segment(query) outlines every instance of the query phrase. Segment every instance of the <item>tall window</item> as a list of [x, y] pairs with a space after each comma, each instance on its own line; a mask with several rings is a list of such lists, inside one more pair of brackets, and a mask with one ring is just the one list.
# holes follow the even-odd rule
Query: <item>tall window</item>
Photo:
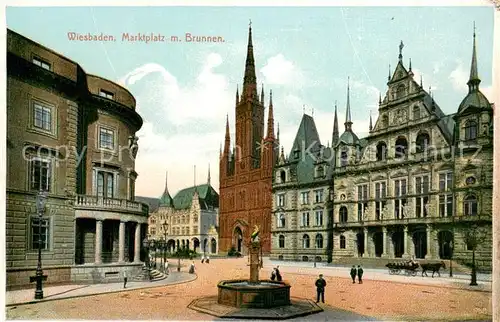
[[429, 190], [429, 175], [424, 175], [422, 176], [415, 177], [415, 195], [421, 195], [416, 197], [416, 217], [418, 218], [423, 217], [427, 217], [428, 213], [428, 202], [429, 198], [427, 194], [428, 194]]
[[475, 140], [477, 137], [477, 123], [473, 120], [468, 120], [465, 125], [465, 140]]
[[439, 189], [440, 193], [439, 198], [439, 213], [440, 217], [449, 217], [453, 215], [452, 210], [453, 212], [453, 196], [450, 192], [452, 188], [452, 172], [445, 172], [443, 173], [439, 173]]
[[278, 219], [278, 228], [284, 228], [285, 226], [285, 215], [283, 214], [279, 214]]
[[301, 192], [301, 203], [302, 205], [309, 204], [309, 192]]
[[382, 216], [382, 212], [386, 204], [386, 182], [378, 182], [376, 183], [375, 184], [375, 212], [376, 220], [380, 220]]
[[303, 236], [303, 248], [310, 248], [310, 237], [306, 234], [304, 235]]
[[34, 64], [43, 68], [47, 70], [51, 70], [51, 64], [39, 58], [35, 57], [32, 60], [33, 64]]
[[346, 247], [346, 240], [345, 236], [341, 235], [340, 238], [340, 249], [345, 249]]
[[49, 159], [35, 158], [30, 159], [30, 186], [31, 190], [42, 191], [51, 191], [51, 162]]
[[340, 161], [340, 165], [343, 166], [347, 166], [348, 164], [348, 155], [347, 150], [346, 152], [345, 150], [341, 152]]
[[109, 129], [103, 128], [99, 128], [99, 146], [101, 149], [105, 149], [114, 150], [114, 131]]
[[385, 142], [379, 142], [376, 147], [377, 149], [376, 155], [377, 161], [383, 161], [387, 159], [387, 146]]
[[395, 158], [405, 158], [407, 155], [408, 144], [406, 138], [404, 137], [400, 137], [396, 140], [395, 145]]
[[358, 221], [363, 221], [364, 219], [366, 210], [368, 206], [368, 184], [361, 184], [363, 185], [358, 185]]
[[320, 190], [315, 190], [315, 203], [319, 203], [323, 202], [323, 191], [322, 189]]
[[430, 143], [430, 138], [428, 133], [422, 132], [417, 135], [416, 142], [416, 152], [418, 153], [422, 152], [426, 152]]
[[308, 227], [309, 225], [309, 212], [303, 212], [302, 215], [302, 226], [304, 227]]
[[32, 250], [37, 250], [39, 246], [39, 240], [41, 236], [41, 249], [45, 250], [49, 249], [49, 242], [50, 224], [50, 220], [46, 218], [31, 217], [31, 246], [30, 244]]
[[395, 193], [394, 191], [395, 201], [395, 207], [394, 211], [396, 220], [397, 219], [401, 219], [405, 218], [405, 209], [407, 201], [406, 197], [407, 193], [407, 180], [405, 179], [399, 179], [394, 181], [394, 185]]
[[420, 111], [420, 107], [421, 106], [417, 105], [413, 107], [413, 120], [421, 119], [420, 118], [421, 116]]
[[317, 248], [323, 248], [323, 236], [321, 234], [317, 234], [315, 238], [316, 249]]
[[279, 248], [284, 248], [285, 246], [285, 236], [283, 235], [279, 235]]
[[323, 211], [321, 210], [317, 210], [319, 211], [315, 211], [315, 226], [322, 226], [323, 224]]
[[465, 197], [464, 202], [464, 215], [467, 216], [476, 216], [477, 214], [477, 198], [473, 195], [469, 195]]
[[348, 212], [346, 207], [344, 206], [342, 206], [339, 210], [339, 222], [342, 223], [347, 223], [348, 219]]
[[104, 171], [98, 171], [97, 174], [97, 196], [102, 197], [109, 198], [113, 198], [114, 196], [114, 177], [115, 177], [113, 173]]
[[52, 109], [37, 102], [34, 102], [33, 105], [33, 125], [37, 128], [47, 131], [51, 131], [52, 129]]
[[279, 194], [277, 197], [277, 201], [278, 207], [284, 207], [285, 205], [285, 194]]
[[282, 171], [281, 169], [280, 174], [281, 183], [285, 183], [286, 181], [286, 173], [283, 169]]
[[129, 178], [129, 200], [130, 200], [134, 201], [135, 197], [135, 180], [133, 178]]

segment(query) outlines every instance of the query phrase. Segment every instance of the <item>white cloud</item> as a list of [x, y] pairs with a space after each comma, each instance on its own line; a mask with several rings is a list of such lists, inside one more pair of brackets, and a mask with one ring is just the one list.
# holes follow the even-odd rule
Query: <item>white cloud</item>
[[485, 95], [489, 102], [492, 103], [494, 102], [494, 93], [493, 86], [491, 85], [489, 86], [485, 86], [487, 87], [480, 88], [481, 92]]
[[457, 60], [456, 62], [457, 64], [456, 68], [451, 72], [448, 78], [451, 82], [454, 89], [457, 91], [462, 93], [467, 87], [467, 83], [469, 75], [469, 74], [463, 63], [461, 61]]
[[431, 91], [437, 91], [441, 88], [440, 87], [434, 77], [435, 72], [432, 74], [422, 72], [420, 69], [412, 69], [413, 74], [414, 74], [413, 78], [419, 85], [422, 79], [422, 83], [424, 90], [428, 91], [429, 87], [431, 88]]
[[303, 78], [302, 74], [294, 64], [290, 61], [285, 58], [283, 54], [279, 54], [272, 57], [267, 60], [267, 64], [261, 68], [261, 72], [264, 76], [264, 83], [271, 85], [277, 85], [292, 84], [303, 83]]

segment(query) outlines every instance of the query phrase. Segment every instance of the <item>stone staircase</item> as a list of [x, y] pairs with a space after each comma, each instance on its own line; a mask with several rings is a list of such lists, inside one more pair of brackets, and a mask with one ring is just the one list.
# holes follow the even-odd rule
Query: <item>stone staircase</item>
[[[168, 274], [165, 274], [155, 269], [151, 269], [150, 273], [151, 275], [151, 281], [157, 281], [162, 280], [168, 277]], [[143, 267], [140, 273], [131, 279], [134, 281], [147, 281], [148, 279], [148, 270], [144, 267]]]

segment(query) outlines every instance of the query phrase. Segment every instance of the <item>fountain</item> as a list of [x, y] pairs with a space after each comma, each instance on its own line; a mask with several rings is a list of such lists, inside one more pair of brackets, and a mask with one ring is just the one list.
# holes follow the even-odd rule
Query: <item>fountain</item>
[[267, 308], [290, 305], [290, 285], [285, 282], [280, 281], [262, 280], [259, 279], [259, 271], [262, 265], [261, 247], [258, 234], [260, 232], [256, 225], [249, 245], [250, 257], [250, 278], [247, 280], [232, 280], [220, 281], [218, 284], [218, 303], [224, 305], [241, 308]]

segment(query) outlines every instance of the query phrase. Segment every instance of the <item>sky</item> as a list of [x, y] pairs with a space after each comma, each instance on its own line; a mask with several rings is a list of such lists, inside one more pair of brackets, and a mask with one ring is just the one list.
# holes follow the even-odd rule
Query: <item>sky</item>
[[[248, 26], [251, 19], [257, 79], [260, 89], [263, 83], [265, 93], [266, 117], [270, 90], [272, 89], [275, 125], [279, 124], [281, 145], [288, 154], [304, 112], [314, 117], [323, 145], [331, 141], [334, 107], [337, 102], [341, 133], [344, 127], [348, 76], [350, 80], [350, 100], [354, 131], [361, 137], [367, 136], [370, 112], [376, 122], [379, 93], [386, 94], [389, 69], [393, 72], [398, 61], [399, 45], [403, 40], [403, 61], [407, 69], [410, 57], [415, 78], [419, 83], [421, 76], [426, 90], [430, 87], [436, 101], [446, 114], [455, 113], [466, 94], [472, 53], [473, 22], [476, 26], [478, 67], [482, 91], [492, 102], [493, 7], [6, 7], [7, 27], [79, 63], [85, 71], [119, 83], [130, 91], [136, 99], [138, 112], [145, 122], [138, 134], [139, 150], [136, 161], [136, 196], [159, 197], [164, 191], [166, 171], [171, 195], [191, 185], [206, 183], [209, 164], [212, 184], [218, 191], [219, 149], [223, 142], [227, 114], [234, 139], [235, 95], [237, 86], [242, 89], [248, 37]], [[184, 39], [186, 33], [202, 36], [221, 36], [223, 43], [153, 42], [149, 43], [122, 41], [123, 33], [161, 34], [167, 38], [174, 36]], [[67, 32], [114, 35], [117, 41], [70, 41]]]

